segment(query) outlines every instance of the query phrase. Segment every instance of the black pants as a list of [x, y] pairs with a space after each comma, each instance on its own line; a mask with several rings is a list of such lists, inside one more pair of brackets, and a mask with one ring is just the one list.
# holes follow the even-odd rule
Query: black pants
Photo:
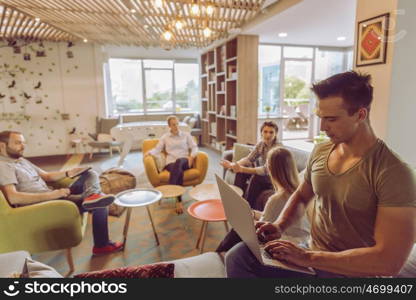
[[241, 173], [237, 173], [234, 184], [242, 189], [244, 193], [243, 197], [250, 203], [251, 208], [256, 209], [262, 210], [262, 208], [257, 207], [256, 202], [257, 197], [261, 194], [264, 190], [273, 189], [273, 186], [268, 175], [262, 175]]
[[[165, 169], [169, 171], [170, 172], [169, 183], [171, 185], [183, 185], [183, 177], [184, 171], [190, 168], [189, 166], [189, 162], [187, 158], [179, 158], [173, 163], [166, 165]], [[178, 197], [180, 202], [182, 197]]]
[[215, 251], [218, 252], [226, 252], [230, 249], [237, 244], [242, 241], [242, 240], [235, 230], [233, 229], [231, 229], [224, 238], [221, 242], [220, 244]]

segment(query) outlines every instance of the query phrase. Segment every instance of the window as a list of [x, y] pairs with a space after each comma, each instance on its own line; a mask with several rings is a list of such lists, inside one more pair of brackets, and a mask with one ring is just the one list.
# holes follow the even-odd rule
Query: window
[[109, 71], [105, 72], [107, 80], [107, 101], [108, 111], [110, 115], [128, 114], [141, 113], [139, 114], [164, 113], [162, 112], [171, 113], [177, 111], [197, 111], [199, 108], [198, 88], [199, 80], [199, 65], [195, 62], [177, 62], [173, 60], [149, 60], [125, 59], [111, 58], [108, 65]]
[[173, 87], [172, 79], [173, 75], [171, 70], [145, 69], [146, 104], [147, 112], [152, 112], [164, 110], [165, 111], [173, 111], [173, 97], [172, 93]]
[[280, 129], [279, 134], [282, 139], [302, 139], [311, 140], [319, 131], [319, 125], [313, 111], [315, 100], [310, 90], [311, 83], [324, 79], [334, 74], [343, 72], [351, 68], [353, 58], [352, 49], [348, 48], [297, 46], [271, 45], [259, 45], [259, 86], [258, 113], [259, 119], [271, 118], [275, 119]]
[[109, 61], [111, 88], [111, 93], [112, 103], [110, 111], [114, 114], [125, 113], [138, 113], [143, 112], [142, 73], [142, 63], [140, 60], [120, 59], [110, 59]]
[[281, 46], [260, 45], [259, 50], [259, 96], [258, 115], [276, 115], [279, 110], [280, 88], [280, 82], [279, 78], [280, 74]]
[[200, 107], [198, 93], [199, 89], [198, 84], [199, 68], [197, 64], [187, 63], [175, 63], [175, 93], [176, 105], [177, 109], [184, 110], [198, 111]]
[[286, 46], [285, 48], [284, 46], [284, 57], [287, 58], [307, 58], [312, 59], [313, 57], [313, 48], [309, 47], [290, 47]]
[[342, 51], [324, 50], [318, 49], [316, 57], [315, 80], [317, 81], [322, 80], [332, 75], [345, 71], [344, 62], [344, 52]]

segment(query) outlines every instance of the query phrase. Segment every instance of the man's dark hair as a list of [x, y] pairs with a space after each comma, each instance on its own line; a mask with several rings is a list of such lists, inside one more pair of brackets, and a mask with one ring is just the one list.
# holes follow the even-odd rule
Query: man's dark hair
[[328, 97], [341, 97], [343, 100], [349, 115], [353, 114], [361, 108], [366, 108], [369, 112], [373, 96], [373, 88], [370, 82], [371, 80], [371, 75], [367, 74], [363, 74], [353, 71], [347, 71], [349, 72], [339, 73], [317, 83], [313, 84], [311, 89], [319, 99], [324, 99]]
[[12, 134], [21, 134], [21, 132], [15, 131], [4, 131], [0, 132], [0, 142], [2, 142], [6, 144], [7, 145], [9, 141], [11, 133]]

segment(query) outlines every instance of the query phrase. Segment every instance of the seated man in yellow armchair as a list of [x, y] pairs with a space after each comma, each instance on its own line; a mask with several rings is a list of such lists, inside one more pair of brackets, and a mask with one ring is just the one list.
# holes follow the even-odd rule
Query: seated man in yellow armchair
[[0, 185], [1, 189], [6, 196], [10, 204], [14, 206], [23, 206], [55, 199], [62, 199], [73, 201], [78, 207], [81, 213], [88, 210], [92, 212], [92, 219], [94, 242], [93, 255], [97, 255], [111, 253], [123, 249], [123, 243], [110, 242], [108, 232], [108, 211], [107, 206], [111, 204], [115, 199], [113, 195], [108, 195], [102, 194], [97, 173], [91, 170], [85, 172], [72, 183], [69, 188], [64, 188], [52, 190], [47, 186], [46, 182], [51, 182], [60, 180], [66, 177], [72, 177], [81, 172], [83, 168], [75, 168], [65, 171], [47, 172], [29, 162], [23, 156], [25, 148], [25, 140], [22, 133], [15, 131], [4, 131], [0, 133]]
[[[145, 156], [150, 155], [158, 155], [163, 151], [167, 152], [165, 169], [169, 171], [170, 175], [169, 180], [169, 184], [174, 185], [183, 185], [183, 179], [184, 171], [191, 168], [198, 151], [198, 147], [195, 141], [190, 134], [190, 133], [179, 130], [179, 122], [176, 116], [171, 115], [166, 119], [170, 130], [161, 137], [156, 147], [146, 153]], [[183, 209], [182, 207], [181, 198], [177, 203], [177, 212], [181, 213]]]

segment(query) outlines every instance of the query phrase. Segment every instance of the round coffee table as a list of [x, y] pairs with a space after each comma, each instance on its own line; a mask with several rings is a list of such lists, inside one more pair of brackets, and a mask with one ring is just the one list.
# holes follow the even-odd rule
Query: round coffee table
[[123, 243], [126, 244], [127, 236], [131, 214], [132, 208], [135, 207], [145, 206], [149, 217], [157, 244], [158, 246], [160, 243], [155, 228], [151, 213], [148, 206], [153, 203], [159, 201], [162, 197], [162, 193], [157, 190], [149, 188], [134, 188], [136, 189], [131, 189], [121, 192], [116, 195], [116, 199], [114, 203], [120, 206], [127, 207], [127, 211], [123, 233]]
[[[181, 197], [185, 192], [186, 191], [184, 187], [183, 186], [175, 185], [164, 185], [156, 187], [156, 191], [157, 190], [163, 194], [162, 198], [176, 198], [177, 203], [178, 202], [181, 202]], [[179, 214], [183, 212], [179, 212], [178, 207], [176, 212]], [[161, 204], [161, 200], [160, 198], [159, 205]]]
[[229, 231], [227, 221], [221, 199], [208, 199], [206, 200], [202, 200], [194, 203], [188, 207], [188, 213], [193, 217], [197, 219], [202, 221], [201, 229], [198, 238], [196, 246], [197, 250], [200, 246], [200, 253], [203, 252], [207, 229], [209, 222], [224, 222], [225, 228], [227, 233]]
[[[217, 184], [212, 184], [205, 183], [198, 185], [190, 190], [189, 193], [190, 197], [198, 201], [202, 201], [212, 199], [221, 199], [219, 191]], [[242, 189], [234, 185], [229, 185], [242, 197], [243, 193]]]

